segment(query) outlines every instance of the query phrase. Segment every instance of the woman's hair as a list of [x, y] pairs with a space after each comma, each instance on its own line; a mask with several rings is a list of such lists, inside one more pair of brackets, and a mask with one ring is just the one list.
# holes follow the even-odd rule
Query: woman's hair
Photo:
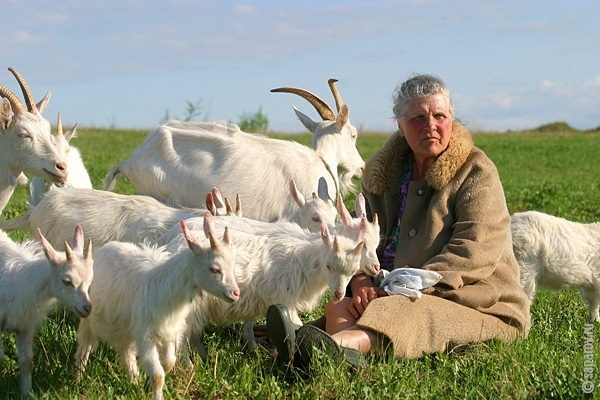
[[454, 107], [449, 89], [443, 80], [433, 75], [425, 74], [413, 74], [406, 80], [398, 85], [394, 91], [393, 100], [393, 112], [396, 119], [403, 118], [407, 111], [406, 107], [406, 103], [411, 100], [418, 98], [428, 97], [437, 94], [442, 94], [448, 97], [449, 101], [449, 110], [452, 116], [454, 116]]

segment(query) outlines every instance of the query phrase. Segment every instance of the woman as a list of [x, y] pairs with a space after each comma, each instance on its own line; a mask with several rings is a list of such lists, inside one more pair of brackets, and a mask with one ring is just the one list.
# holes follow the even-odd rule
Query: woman
[[528, 334], [530, 321], [528, 301], [519, 283], [519, 269], [512, 250], [509, 216], [502, 187], [496, 167], [482, 151], [474, 146], [471, 135], [454, 117], [454, 109], [449, 90], [443, 81], [432, 75], [413, 75], [396, 89], [393, 108], [399, 130], [389, 138], [376, 155], [367, 163], [362, 182], [362, 189], [370, 216], [377, 214], [383, 236], [378, 250], [381, 266], [388, 270], [403, 267], [418, 268], [438, 272], [443, 278], [433, 287], [422, 290], [422, 298], [413, 300], [401, 295], [390, 296], [374, 287], [372, 278], [365, 276], [355, 276], [349, 284], [352, 296], [337, 302], [331, 301], [325, 306], [325, 332], [308, 324], [295, 332], [290, 326], [285, 308], [275, 304], [269, 311], [266, 324], [278, 350], [286, 358], [298, 347], [300, 357], [307, 363], [313, 346], [324, 346], [333, 352], [344, 348], [347, 355], [367, 354], [391, 345], [396, 358], [418, 358], [425, 354], [448, 351], [458, 345], [495, 339], [510, 341]]

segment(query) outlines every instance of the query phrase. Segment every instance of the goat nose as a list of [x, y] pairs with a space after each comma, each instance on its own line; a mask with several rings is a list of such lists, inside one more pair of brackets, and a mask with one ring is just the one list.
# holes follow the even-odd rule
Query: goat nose
[[84, 310], [89, 314], [90, 314], [92, 310], [92, 306], [91, 303], [89, 303], [84, 306]]
[[59, 171], [66, 172], [67, 166], [65, 162], [60, 162], [56, 164], [56, 167]]

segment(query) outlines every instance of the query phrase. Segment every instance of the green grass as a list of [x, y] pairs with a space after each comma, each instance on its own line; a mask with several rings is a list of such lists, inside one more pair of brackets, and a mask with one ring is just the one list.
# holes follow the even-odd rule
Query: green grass
[[[493, 342], [462, 347], [447, 355], [432, 355], [419, 360], [398, 361], [382, 355], [370, 357], [367, 370], [353, 373], [322, 360], [316, 366], [316, 373], [309, 378], [300, 377], [296, 371], [278, 366], [268, 352], [262, 349], [252, 355], [244, 352], [240, 344], [240, 324], [229, 327], [211, 327], [204, 336], [209, 356], [206, 362], [196, 358], [197, 370], [190, 372], [177, 367], [166, 379], [167, 398], [196, 399], [399, 399], [510, 399], [585, 398], [582, 389], [584, 359], [583, 347], [587, 308], [577, 291], [569, 291], [554, 293], [540, 291], [532, 307], [532, 328], [529, 337], [512, 344]], [[475, 141], [497, 165], [506, 193], [509, 211], [537, 210], [582, 222], [600, 221], [600, 192], [597, 185], [600, 172], [600, 134], [566, 131], [475, 135]], [[73, 359], [76, 346], [77, 319], [57, 308], [41, 328], [36, 340], [33, 377], [35, 394], [41, 399], [103, 399], [107, 398], [148, 399], [152, 392], [142, 383], [137, 386], [129, 382], [113, 350], [102, 344], [91, 358], [85, 380], [74, 382]], [[95, 188], [101, 188], [103, 179], [110, 168], [126, 158], [145, 138], [146, 132], [80, 129], [78, 138], [72, 140], [81, 150]], [[0, 399], [19, 398], [19, 374], [13, 337], [5, 335], [2, 339], [7, 358], [0, 366]], [[359, 152], [368, 160], [388, 137], [382, 134], [360, 134], [358, 144]], [[20, 187], [4, 211], [3, 218], [11, 218], [26, 210], [27, 187]], [[600, 386], [600, 339], [595, 326], [595, 384]], [[122, 193], [135, 193], [135, 189], [122, 178], [115, 191]], [[279, 136], [310, 145], [310, 135]], [[306, 320], [319, 316], [328, 297], [314, 313], [301, 316]], [[17, 241], [27, 237], [25, 232], [11, 233]], [[349, 206], [354, 202], [352, 197], [346, 200]]]

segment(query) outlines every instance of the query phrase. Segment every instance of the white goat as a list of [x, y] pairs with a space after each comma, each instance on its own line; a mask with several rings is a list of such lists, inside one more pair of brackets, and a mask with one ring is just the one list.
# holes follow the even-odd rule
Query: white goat
[[142, 367], [152, 382], [154, 399], [163, 399], [164, 374], [173, 368], [176, 358], [176, 352], [186, 328], [186, 319], [192, 302], [203, 290], [213, 295], [204, 297], [218, 298], [217, 302], [232, 303], [238, 300], [240, 293], [234, 277], [235, 247], [231, 245], [228, 230], [223, 234], [223, 243], [216, 239], [211, 223], [212, 214], [206, 213], [204, 233], [210, 238], [210, 246], [201, 245], [181, 221], [186, 248], [174, 254], [168, 253], [161, 249], [120, 242], [110, 242], [94, 252], [96, 262], [94, 279], [90, 288], [90, 296], [94, 305], [94, 311], [89, 318], [81, 322], [78, 331], [78, 347], [76, 353], [76, 364], [79, 376], [83, 373], [91, 351], [98, 339], [104, 341], [116, 349], [120, 357], [120, 362], [130, 377], [136, 382], [139, 375], [136, 359], [136, 353]]
[[[64, 185], [65, 187], [86, 188], [91, 189], [93, 188], [90, 177], [82, 159], [79, 149], [69, 144], [67, 159], [67, 179]], [[44, 194], [51, 189], [56, 188], [55, 184], [47, 179], [36, 176], [34, 176], [30, 184], [29, 207], [35, 207], [41, 200]], [[77, 124], [65, 133], [64, 137], [68, 142], [76, 136], [76, 132]], [[57, 136], [63, 135], [62, 123], [60, 114], [59, 112], [57, 122]]]
[[521, 285], [532, 302], [538, 287], [553, 290], [558, 290], [568, 288], [579, 288], [588, 306], [590, 320], [600, 322], [599, 308], [600, 304], [600, 222], [585, 224], [569, 221], [565, 219], [534, 211], [514, 213], [511, 218], [511, 228], [514, 252], [520, 267], [520, 275]]
[[38, 205], [19, 216], [10, 220], [0, 221], [0, 229], [6, 230], [23, 229], [29, 229], [31, 235], [39, 229], [53, 246], [61, 248], [72, 226], [81, 225], [89, 238], [91, 238], [97, 247], [114, 240], [119, 240], [121, 234], [138, 218], [152, 210], [165, 207], [164, 204], [149, 196], [119, 194], [111, 192], [91, 189], [62, 187], [46, 193]]
[[[177, 209], [168, 206], [149, 196], [119, 194], [107, 191], [81, 188], [70, 188], [64, 187], [49, 192], [45, 195], [37, 206], [23, 214], [10, 220], [0, 221], [0, 229], [8, 231], [18, 229], [28, 229], [31, 234], [40, 229], [50, 243], [56, 247], [60, 247], [74, 225], [80, 224], [98, 248], [109, 241], [123, 240], [123, 235], [141, 219], [153, 211], [158, 210], [177, 220], [162, 229], [155, 221], [146, 221], [149, 226], [154, 226], [157, 237], [181, 219], [202, 215], [208, 210], [204, 209]], [[226, 214], [220, 207], [225, 203], [216, 189], [206, 199], [217, 214]], [[219, 199], [219, 208], [211, 203], [213, 198]]]
[[[335, 94], [339, 113], [337, 117], [323, 101], [311, 93], [300, 89], [287, 88], [273, 89], [277, 91], [288, 91], [302, 96], [314, 105], [325, 121], [318, 123], [296, 110], [298, 116], [302, 122], [313, 134], [313, 148], [288, 140], [281, 140], [242, 132], [237, 126], [206, 122], [184, 122], [172, 121], [155, 129], [147, 135], [145, 142], [134, 151], [128, 160], [111, 169], [105, 180], [105, 189], [110, 190], [114, 187], [117, 175], [123, 174], [141, 194], [150, 195], [168, 204], [176, 206], [198, 207], [200, 199], [213, 187], [218, 187], [226, 198], [238, 193], [245, 203], [244, 213], [246, 217], [263, 221], [289, 220], [297, 207], [287, 190], [289, 182], [293, 179], [301, 193], [313, 193], [320, 177], [326, 180], [330, 191], [328, 198], [334, 199], [339, 191], [346, 195], [352, 188], [352, 177], [362, 177], [364, 162], [356, 148], [357, 131], [349, 122], [348, 107], [342, 104], [333, 82], [331, 87]], [[268, 184], [256, 185], [257, 177]]]
[[[147, 242], [151, 243], [157, 240], [170, 229], [174, 235], [178, 235], [177, 220], [195, 218], [194, 224], [201, 226], [201, 219], [189, 211], [184, 211], [166, 206], [163, 208], [154, 210], [144, 215], [129, 226], [119, 240], [135, 243]], [[312, 197], [307, 200], [297, 189], [293, 180], [290, 183], [290, 192], [297, 205], [297, 210], [292, 216], [290, 222], [296, 223], [301, 227], [317, 233], [320, 228], [321, 220], [330, 225], [334, 225], [337, 212], [331, 201], [326, 198], [326, 182], [322, 179], [319, 186], [320, 196], [313, 192]], [[207, 207], [212, 208], [211, 214], [219, 216], [234, 215], [241, 218], [242, 211], [239, 194], [236, 198], [236, 212], [226, 198], [222, 198], [219, 189], [214, 188], [212, 193], [207, 196]], [[212, 207], [208, 206], [210, 198], [214, 198], [216, 205]], [[222, 208], [216, 208], [221, 204]], [[223, 213], [223, 206], [226, 208]], [[247, 217], [241, 220], [248, 220]]]
[[[360, 260], [363, 243], [341, 236], [332, 237], [326, 224], [322, 221], [320, 238], [306, 238], [306, 231], [301, 229], [297, 224], [286, 222], [279, 222], [276, 229], [231, 229], [234, 243], [237, 249], [235, 275], [241, 292], [240, 301], [228, 304], [216, 300], [210, 296], [195, 300], [189, 320], [190, 328], [187, 338], [203, 357], [205, 351], [199, 337], [207, 323], [225, 324], [244, 321], [245, 325], [243, 337], [249, 348], [254, 348], [255, 344], [252, 321], [257, 317], [265, 317], [268, 305], [279, 303], [287, 305], [294, 323], [302, 325], [298, 313], [313, 310], [318, 304], [328, 287], [334, 299], [340, 299], [344, 297], [347, 284], [360, 268]], [[171, 251], [175, 251], [184, 245], [180, 238], [175, 238], [165, 247]], [[236, 217], [223, 217], [233, 221]], [[364, 237], [364, 230], [360, 238]]]
[[[4, 232], [0, 230], [0, 337], [3, 332], [15, 333], [21, 378], [20, 383], [22, 395], [26, 396], [32, 388], [33, 340], [36, 330], [57, 300], [80, 318], [86, 318], [90, 313], [92, 308], [88, 294], [88, 289], [93, 277], [93, 262], [91, 252], [91, 241], [88, 245], [84, 255], [82, 227], [77, 226], [73, 238], [73, 248], [65, 243], [66, 253], [57, 252], [39, 232], [42, 248], [37, 241], [29, 241], [22, 244], [16, 244]], [[0, 363], [4, 358], [4, 350], [0, 341]], [[42, 255], [42, 249], [46, 255]]]
[[[352, 217], [340, 196], [338, 196], [337, 207], [341, 220], [340, 224], [328, 225], [332, 234], [347, 237], [358, 242], [363, 241], [360, 265], [361, 272], [374, 276], [379, 271], [380, 266], [376, 251], [380, 241], [380, 229], [376, 213], [372, 222], [368, 222], [366, 217], [365, 198], [360, 192], [355, 199], [355, 209], [356, 217]], [[231, 230], [249, 233], [259, 232], [277, 235], [283, 229], [305, 240], [315, 240], [319, 238], [321, 229], [317, 232], [313, 232], [309, 229], [288, 229], [289, 221], [276, 221], [271, 223], [259, 221], [244, 217], [219, 216], [214, 219], [214, 223], [217, 230], [222, 230], [226, 225]], [[151, 243], [161, 246], [167, 245], [179, 235], [178, 227], [172, 227]], [[185, 220], [191, 230], [201, 229], [203, 222], [202, 218], [195, 217]], [[316, 209], [316, 214], [322, 214], [319, 210], [321, 206], [307, 206]], [[325, 218], [321, 218], [320, 221], [327, 223]]]
[[294, 180], [290, 180], [290, 192], [298, 207], [295, 213], [289, 219], [290, 222], [295, 222], [301, 227], [307, 229], [312, 232], [317, 232], [320, 230], [321, 222], [325, 222], [328, 226], [332, 226], [336, 223], [337, 210], [333, 202], [329, 197], [326, 179], [320, 178], [317, 192], [312, 192], [312, 196], [307, 199], [304, 196], [296, 187]]
[[4, 85], [0, 85], [0, 95], [3, 99], [0, 103], [0, 212], [5, 208], [17, 184], [23, 181], [23, 172], [27, 172], [44, 178], [61, 185], [67, 180], [67, 160], [68, 144], [63, 135], [51, 135], [50, 123], [41, 116], [46, 107], [51, 95], [49, 90], [46, 95], [37, 105], [25, 81], [13, 68], [8, 69], [14, 75], [20, 86], [24, 96], [27, 108], [15, 94]]

